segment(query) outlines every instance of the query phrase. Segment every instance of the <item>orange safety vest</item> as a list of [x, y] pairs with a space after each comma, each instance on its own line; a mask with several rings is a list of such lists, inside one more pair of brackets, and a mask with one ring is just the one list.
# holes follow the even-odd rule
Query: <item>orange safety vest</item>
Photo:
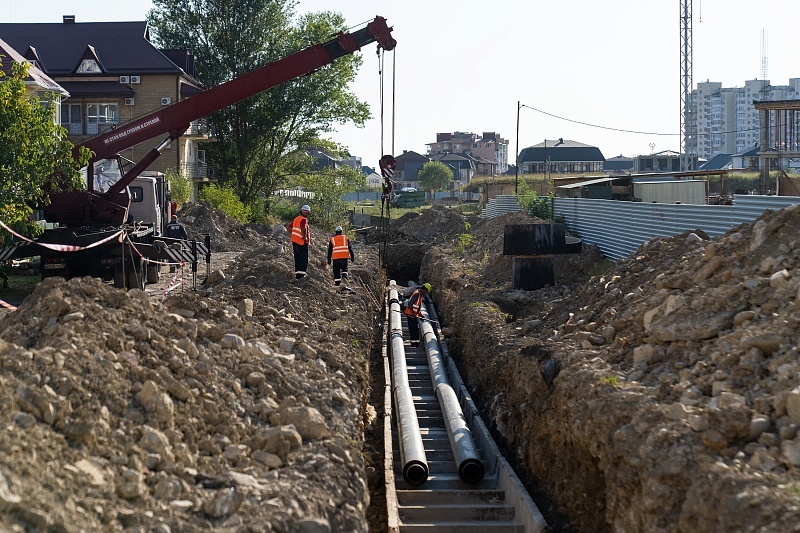
[[405, 308], [405, 314], [411, 317], [422, 317], [421, 310], [423, 298], [419, 290], [413, 291], [411, 295]]
[[304, 241], [301, 228], [301, 221], [307, 218], [299, 214], [291, 223], [291, 238], [292, 242], [301, 245], [306, 245], [310, 243], [310, 225], [306, 222], [306, 238]]
[[333, 260], [342, 259], [348, 259], [350, 254], [349, 253], [349, 246], [348, 239], [345, 234], [332, 236], [330, 240], [332, 247], [332, 253], [331, 257]]

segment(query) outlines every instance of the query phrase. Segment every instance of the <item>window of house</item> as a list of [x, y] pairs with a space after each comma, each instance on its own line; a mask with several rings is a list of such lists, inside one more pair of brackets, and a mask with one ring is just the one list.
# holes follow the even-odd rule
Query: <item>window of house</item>
[[95, 103], [91, 103], [87, 105], [87, 134], [95, 134], [106, 129], [119, 122], [118, 104]]
[[92, 59], [84, 59], [81, 63], [77, 70], [78, 73], [98, 73], [102, 71], [96, 61]]
[[82, 135], [81, 112], [81, 104], [73, 104], [61, 103], [61, 125], [68, 130], [68, 135]]

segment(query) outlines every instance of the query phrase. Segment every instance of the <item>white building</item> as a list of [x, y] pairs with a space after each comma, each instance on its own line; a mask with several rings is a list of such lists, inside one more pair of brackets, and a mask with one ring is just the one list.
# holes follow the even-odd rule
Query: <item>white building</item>
[[800, 99], [800, 78], [791, 78], [787, 86], [771, 86], [768, 80], [748, 80], [743, 87], [724, 88], [721, 83], [709, 81], [698, 83], [696, 89], [691, 92], [689, 104], [693, 119], [688, 122], [687, 151], [705, 159], [710, 159], [719, 153], [741, 153], [758, 144], [760, 137], [759, 111], [753, 105], [753, 101]]

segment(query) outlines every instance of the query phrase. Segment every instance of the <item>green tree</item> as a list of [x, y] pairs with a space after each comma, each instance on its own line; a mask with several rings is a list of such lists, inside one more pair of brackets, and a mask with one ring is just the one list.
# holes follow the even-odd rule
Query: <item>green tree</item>
[[419, 184], [423, 190], [431, 192], [447, 190], [453, 180], [453, 173], [451, 168], [439, 161], [432, 161], [424, 164], [418, 176]]
[[184, 204], [190, 200], [193, 186], [192, 183], [183, 173], [172, 170], [168, 170], [165, 175], [166, 179], [170, 185], [171, 200], [176, 202], [179, 209]]
[[[230, 185], [244, 203], [250, 205], [254, 200], [267, 198], [291, 176], [306, 170], [303, 149], [318, 143], [323, 133], [331, 132], [336, 125], [351, 122], [361, 126], [370, 116], [368, 104], [358, 100], [347, 87], [354, 79], [361, 60], [360, 55], [350, 54], [311, 74], [293, 80], [215, 113], [209, 119], [214, 128], [217, 142], [207, 145], [208, 161], [218, 167], [220, 183]], [[209, 88], [319, 42], [324, 42], [346, 27], [342, 16], [328, 11], [296, 17], [292, 0], [154, 0], [154, 9], [147, 15], [157, 43], [168, 48], [184, 48], [192, 50], [196, 57], [198, 79]]]
[[28, 220], [34, 205], [46, 202], [48, 188], [64, 190], [83, 186], [80, 168], [88, 163], [90, 151], [83, 147], [73, 156], [73, 144], [68, 141], [66, 129], [54, 123], [57, 103], [54, 96], [27, 94], [24, 80], [27, 76], [28, 63], [14, 63], [10, 74], [0, 73], [0, 220], [30, 234], [36, 234], [39, 227]]
[[362, 173], [345, 166], [337, 168], [326, 168], [321, 171], [303, 174], [294, 178], [293, 183], [300, 186], [305, 190], [314, 192], [314, 198], [306, 200], [311, 209], [310, 217], [311, 221], [327, 229], [344, 224], [348, 215], [348, 204], [342, 199], [345, 194], [353, 192], [358, 188], [364, 186], [366, 179]]

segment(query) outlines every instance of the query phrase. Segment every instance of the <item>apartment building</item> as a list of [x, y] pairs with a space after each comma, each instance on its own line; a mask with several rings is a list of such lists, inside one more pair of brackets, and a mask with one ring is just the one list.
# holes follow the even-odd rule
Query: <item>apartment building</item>
[[[62, 23], [0, 23], [0, 36], [23, 57], [63, 87], [70, 95], [61, 102], [60, 121], [69, 133], [69, 140], [77, 145], [92, 136], [201, 91], [201, 86], [194, 78], [194, 57], [185, 50], [160, 50], [151, 43], [147, 22], [112, 22], [78, 23], [73, 16], [64, 16]], [[204, 122], [197, 121], [149, 167], [149, 171], [165, 172], [169, 169], [182, 171], [196, 182], [208, 180], [208, 170], [199, 142], [210, 140]], [[158, 137], [119, 153], [126, 159], [137, 162], [164, 139]]]
[[487, 174], [502, 174], [508, 170], [508, 151], [509, 141], [503, 138], [497, 132], [483, 132], [480, 138], [477, 134], [465, 132], [455, 132], [453, 133], [437, 133], [435, 143], [426, 143], [428, 156], [444, 154], [465, 154], [494, 163], [494, 165], [484, 165]]
[[[743, 87], [725, 88], [720, 82], [700, 82], [690, 95], [689, 106], [693, 119], [687, 123], [687, 151], [705, 159], [710, 159], [719, 153], [742, 153], [758, 145], [760, 140], [760, 119], [759, 112], [754, 106], [754, 102], [769, 100], [791, 100], [800, 99], [800, 78], [792, 78], [786, 86], [771, 86], [768, 80], [747, 80]], [[796, 120], [800, 130], [800, 115]]]

